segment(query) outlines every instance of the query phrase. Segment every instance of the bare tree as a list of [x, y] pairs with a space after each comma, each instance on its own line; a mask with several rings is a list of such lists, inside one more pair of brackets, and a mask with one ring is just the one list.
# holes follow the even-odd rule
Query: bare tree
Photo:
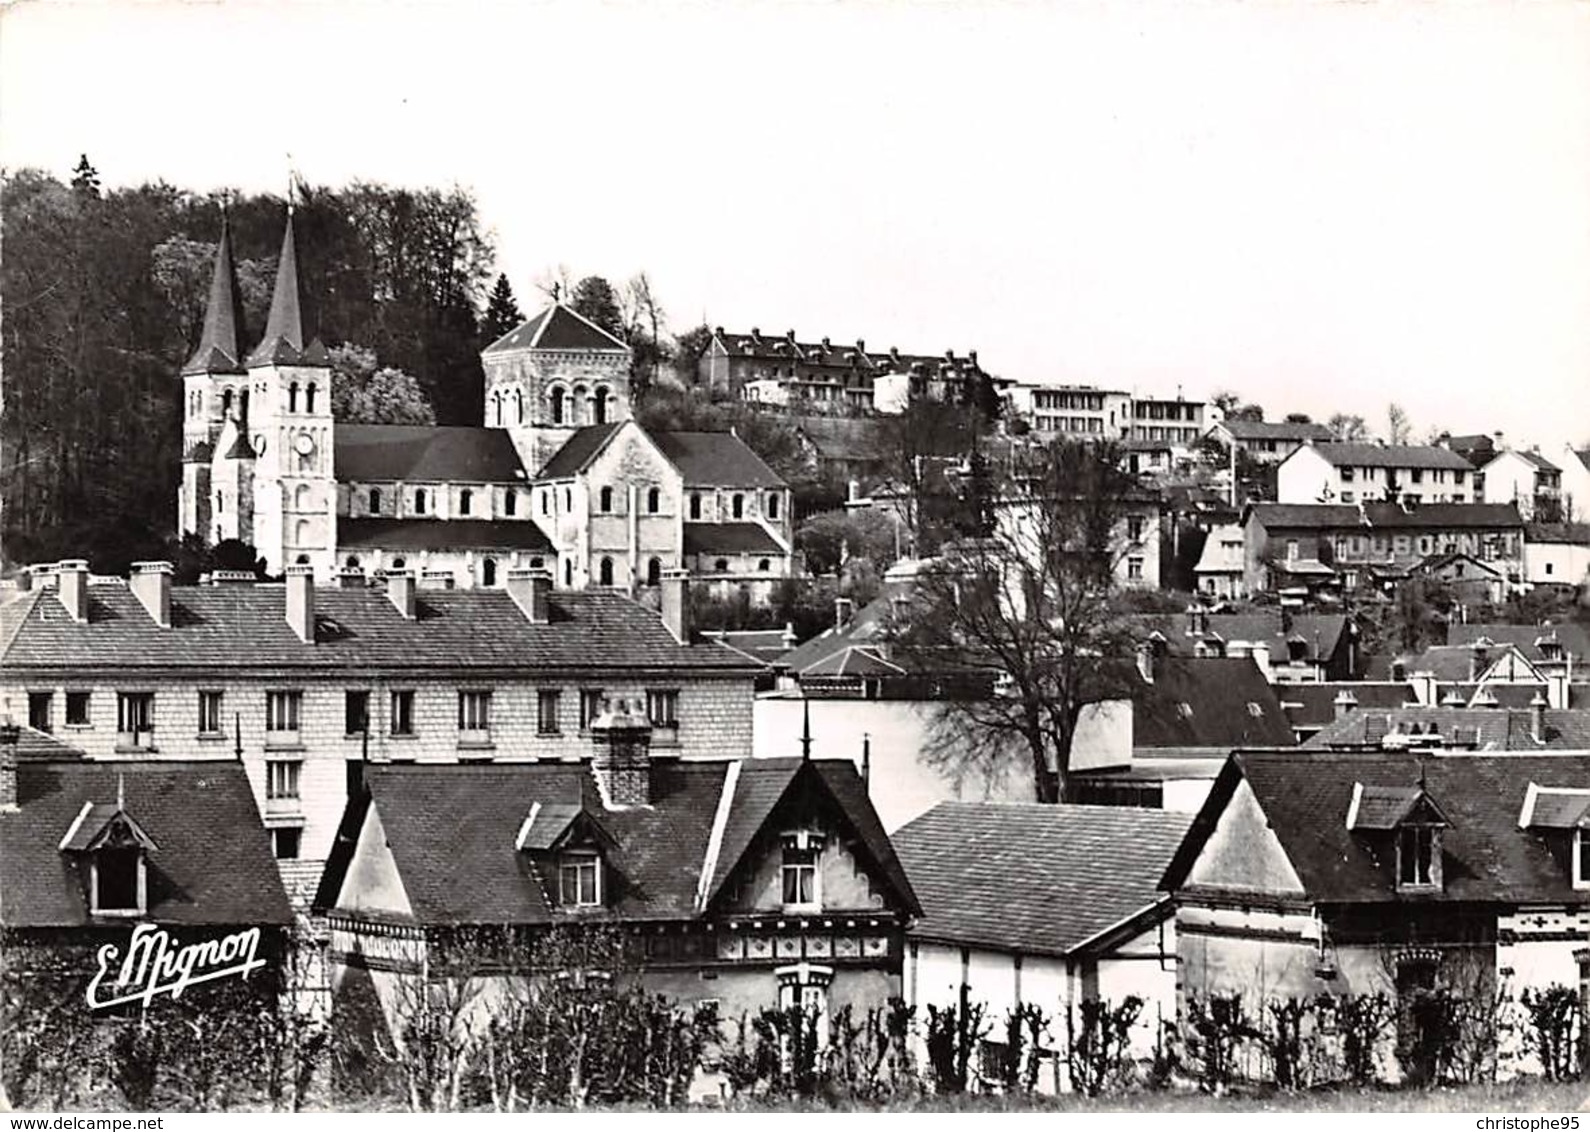
[[1120, 697], [1128, 686], [1125, 659], [1131, 647], [1120, 614], [1118, 571], [1128, 545], [1127, 513], [1141, 489], [1124, 470], [1117, 447], [1059, 441], [1001, 487], [992, 535], [950, 543], [940, 561], [921, 575], [911, 606], [894, 630], [903, 650], [922, 667], [984, 671], [997, 677], [993, 695], [969, 695], [937, 702], [929, 757], [951, 772], [975, 767], [990, 772], [1023, 759], [1038, 801], [1063, 802], [1069, 794], [1071, 748], [1080, 718], [1088, 705]]
[[1369, 439], [1370, 434], [1367, 424], [1361, 415], [1337, 413], [1326, 422], [1326, 426], [1333, 433], [1337, 440], [1345, 442], [1355, 442]]
[[573, 297], [575, 285], [573, 274], [567, 265], [559, 263], [542, 271], [532, 282], [536, 289], [554, 302], [570, 303]]
[[1388, 405], [1387, 412], [1387, 442], [1392, 445], [1400, 446], [1408, 444], [1412, 433], [1412, 425], [1409, 416], [1401, 406], [1393, 402]]

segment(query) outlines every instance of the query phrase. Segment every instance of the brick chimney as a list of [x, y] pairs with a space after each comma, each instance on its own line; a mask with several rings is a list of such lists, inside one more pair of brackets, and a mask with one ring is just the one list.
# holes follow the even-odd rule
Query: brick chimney
[[506, 572], [505, 590], [531, 624], [547, 624], [549, 620], [549, 599], [552, 588], [552, 576], [550, 571], [525, 568], [512, 568]]
[[357, 589], [366, 588], [367, 582], [365, 574], [358, 567], [343, 567], [337, 575], [338, 588], [345, 589]]
[[312, 566], [300, 564], [286, 566], [283, 571], [285, 583], [285, 616], [288, 624], [300, 641], [307, 644], [313, 644], [315, 640], [315, 599]]
[[429, 590], [450, 590], [454, 588], [455, 580], [453, 573], [449, 570], [441, 569], [425, 570], [421, 573], [420, 583], [421, 588]]
[[604, 705], [604, 709], [591, 723], [589, 728], [593, 745], [592, 771], [605, 804], [611, 807], [649, 805], [651, 727], [644, 715], [633, 711], [628, 701], [620, 700]]
[[1358, 702], [1355, 695], [1350, 689], [1343, 688], [1336, 696], [1333, 702], [1334, 718], [1339, 721], [1356, 709]]
[[74, 622], [86, 623], [88, 619], [87, 610], [88, 600], [87, 596], [88, 564], [86, 560], [63, 560], [56, 566], [57, 586], [57, 597]]
[[11, 714], [9, 698], [0, 711], [0, 812], [14, 812], [18, 807], [18, 776], [17, 745], [21, 730]]
[[169, 628], [171, 624], [171, 592], [174, 567], [171, 562], [156, 561], [152, 562], [136, 562], [131, 565], [129, 575], [130, 588], [156, 625], [162, 628]]
[[1546, 712], [1548, 704], [1546, 699], [1538, 689], [1529, 705], [1530, 709], [1531, 737], [1535, 743], [1544, 745], [1546, 737]]
[[692, 630], [688, 588], [690, 575], [688, 569], [663, 569], [660, 581], [660, 601], [663, 624], [679, 644], [690, 644]]
[[407, 571], [398, 571], [386, 574], [387, 593], [394, 606], [405, 619], [412, 620], [416, 617], [415, 582], [413, 574]]

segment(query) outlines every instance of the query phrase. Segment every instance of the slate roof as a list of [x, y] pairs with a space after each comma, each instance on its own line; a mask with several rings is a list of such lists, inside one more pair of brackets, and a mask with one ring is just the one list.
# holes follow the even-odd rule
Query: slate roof
[[1359, 710], [1398, 708], [1416, 703], [1417, 697], [1411, 685], [1401, 682], [1304, 682], [1277, 686], [1276, 692], [1294, 728], [1314, 728], [1326, 726], [1335, 720], [1335, 699], [1343, 691], [1352, 692]]
[[1538, 471], [1550, 472], [1561, 472], [1561, 468], [1537, 452], [1514, 449], [1507, 449], [1495, 453], [1494, 457], [1483, 466], [1488, 469], [1491, 464], [1504, 457], [1510, 455], [1518, 457], [1530, 464]]
[[1531, 543], [1564, 543], [1580, 546], [1590, 546], [1590, 523], [1530, 523], [1526, 525], [1526, 538]]
[[736, 652], [765, 665], [775, 664], [789, 649], [789, 643], [794, 639], [792, 631], [788, 636], [785, 630], [715, 630], [702, 632], [703, 636], [717, 641]]
[[1165, 876], [1161, 887], [1179, 889], [1239, 781], [1245, 778], [1310, 899], [1317, 904], [1413, 902], [1396, 894], [1393, 874], [1372, 855], [1377, 835], [1350, 832], [1345, 824], [1354, 786], [1417, 787], [1422, 778], [1427, 794], [1451, 824], [1443, 831], [1443, 889], [1416, 897], [1418, 903], [1587, 903], [1590, 892], [1574, 890], [1568, 864], [1553, 857], [1546, 837], [1517, 826], [1528, 784], [1578, 788], [1590, 783], [1590, 755], [1488, 755], [1393, 752], [1345, 753], [1236, 752], [1228, 761]]
[[768, 531], [759, 524], [751, 522], [727, 523], [683, 523], [685, 554], [720, 553], [749, 553], [783, 554], [787, 552]]
[[88, 758], [85, 752], [62, 741], [51, 734], [26, 726], [21, 726], [16, 751], [19, 760], [44, 761], [80, 761]]
[[679, 431], [650, 433], [652, 440], [681, 473], [687, 486], [784, 487], [784, 481], [766, 465], [754, 451], [734, 434], [726, 432]]
[[1492, 751], [1590, 750], [1590, 711], [1582, 709], [1545, 709], [1544, 742], [1537, 742], [1532, 735], [1532, 710], [1501, 707], [1455, 707], [1408, 705], [1386, 710], [1357, 710], [1329, 724], [1302, 745], [1311, 749], [1361, 748], [1382, 750], [1389, 736], [1394, 746], [1398, 736], [1422, 735], [1427, 743], [1434, 734], [1442, 744]]
[[496, 590], [420, 590], [416, 595], [417, 618], [405, 620], [383, 590], [372, 589], [316, 589], [317, 642], [302, 643], [285, 622], [285, 586], [233, 584], [172, 588], [171, 628], [158, 628], [128, 587], [89, 586], [87, 624], [72, 623], [53, 591], [37, 595], [0, 662], [6, 668], [94, 670], [290, 668], [302, 672], [371, 668], [412, 670], [529, 668], [753, 671], [753, 666], [715, 643], [678, 645], [655, 613], [616, 593], [556, 591], [549, 596], [550, 623], [531, 624], [507, 593]]
[[1313, 445], [1313, 449], [1335, 466], [1447, 469], [1469, 471], [1472, 466], [1463, 457], [1448, 449], [1436, 446], [1420, 445], [1397, 446], [1368, 443], [1324, 442]]
[[334, 474], [341, 482], [456, 482], [505, 483], [526, 482], [525, 471], [507, 430], [454, 426], [363, 425], [338, 424], [335, 437]]
[[1131, 694], [1133, 705], [1133, 748], [1226, 748], [1293, 745], [1295, 738], [1275, 691], [1250, 658], [1200, 658], [1162, 657], [1155, 661], [1153, 684], [1145, 684], [1139, 675]]
[[[1287, 628], [1283, 629], [1282, 619], [1274, 613], [1203, 614], [1206, 627], [1201, 639], [1214, 637], [1227, 644], [1234, 642], [1263, 643], [1269, 647], [1272, 663], [1287, 663], [1290, 641], [1301, 640], [1306, 646], [1307, 659], [1325, 661], [1334, 654], [1348, 628], [1348, 617], [1343, 614], [1294, 614]], [[1181, 655], [1192, 655], [1200, 637], [1190, 634], [1192, 619], [1187, 613], [1134, 615], [1128, 619], [1135, 635], [1145, 638], [1152, 632], [1158, 631], [1170, 650]]]
[[[1467, 681], [1474, 677], [1474, 661], [1477, 653], [1471, 644], [1452, 644], [1441, 646], [1430, 646], [1421, 654], [1404, 662], [1406, 672], [1410, 674], [1429, 673], [1444, 681]], [[1486, 653], [1484, 667], [1488, 668], [1510, 651], [1509, 646], [1498, 646], [1494, 644]]]
[[854, 612], [843, 626], [832, 626], [788, 652], [777, 661], [777, 665], [798, 676], [808, 670], [821, 671], [823, 663], [854, 648], [877, 650], [887, 643], [893, 602], [896, 597], [908, 597], [914, 589], [914, 582], [897, 580], [884, 582], [877, 598]]
[[1448, 627], [1447, 638], [1449, 645], [1465, 645], [1482, 638], [1488, 639], [1499, 645], [1507, 645], [1517, 648], [1533, 663], [1539, 664], [1547, 659], [1540, 646], [1542, 641], [1557, 641], [1565, 653], [1572, 656], [1577, 664], [1590, 658], [1590, 629], [1573, 622], [1540, 626], [1474, 622], [1470, 623], [1454, 623]]
[[1301, 504], [1255, 503], [1250, 506], [1244, 517], [1244, 523], [1249, 515], [1268, 528], [1320, 528], [1355, 527], [1364, 525], [1364, 517], [1357, 506], [1338, 504]]
[[620, 339], [604, 330], [568, 306], [558, 303], [536, 314], [488, 346], [483, 353], [494, 353], [527, 349], [585, 351], [627, 351], [631, 348]]
[[376, 548], [407, 551], [472, 549], [487, 550], [521, 550], [551, 553], [554, 547], [534, 520], [435, 519], [357, 518], [341, 517], [337, 524], [337, 542], [339, 549]]
[[[293, 919], [243, 766], [233, 761], [117, 760], [113, 762], [19, 762], [17, 813], [0, 813], [0, 924], [10, 927], [75, 927], [97, 922], [87, 912], [85, 865], [58, 847], [85, 805], [113, 805], [121, 789], [125, 810], [159, 847], [149, 857], [149, 922], [170, 924], [287, 925]], [[218, 852], [217, 831], [224, 831], [224, 852]]]
[[1334, 434], [1325, 426], [1313, 423], [1255, 421], [1227, 418], [1218, 424], [1237, 440], [1301, 440], [1331, 441]]
[[1523, 527], [1522, 519], [1515, 504], [1467, 503], [1421, 503], [1408, 510], [1395, 503], [1380, 501], [1364, 503], [1364, 511], [1373, 529], [1486, 529]]
[[554, 453], [537, 473], [537, 479], [560, 479], [576, 475], [585, 469], [623, 425], [623, 421], [590, 426], [576, 430], [559, 450]]
[[1070, 955], [1121, 922], [1172, 911], [1156, 885], [1191, 823], [1192, 815], [1128, 807], [944, 802], [895, 832], [894, 841], [923, 906], [923, 917], [910, 928], [911, 937], [1007, 951], [1060, 956]]
[[[651, 772], [651, 805], [604, 810], [590, 768], [583, 764], [504, 764], [488, 766], [376, 766], [366, 775], [367, 794], [351, 803], [314, 904], [319, 908], [334, 907], [351, 859], [352, 840], [370, 803], [376, 808], [417, 922], [549, 924], [555, 915], [531, 858], [514, 847], [533, 802], [566, 812], [575, 806], [596, 818], [613, 842], [606, 859], [612, 871], [609, 902], [592, 918], [627, 921], [695, 918], [709, 840], [731, 763], [725, 761], [654, 760]], [[709, 892], [716, 893], [791, 787], [808, 776], [827, 789], [856, 836], [860, 855], [871, 858], [905, 912], [918, 910], [909, 882], [872, 808], [855, 767], [849, 760], [742, 760]]]

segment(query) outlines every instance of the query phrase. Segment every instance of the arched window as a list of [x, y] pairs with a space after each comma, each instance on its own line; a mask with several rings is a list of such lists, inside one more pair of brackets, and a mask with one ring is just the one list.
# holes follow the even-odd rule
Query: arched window
[[517, 493], [514, 489], [510, 488], [505, 492], [504, 501], [504, 511], [507, 516], [512, 516], [516, 515], [517, 505]]
[[516, 388], [513, 392], [515, 424], [524, 424], [523, 399], [522, 391]]
[[593, 416], [592, 423], [600, 425], [606, 423], [607, 407], [610, 392], [604, 387], [598, 387], [594, 393], [592, 402]]
[[544, 515], [550, 515], [550, 493], [547, 491], [540, 492], [541, 512]]
[[500, 392], [493, 392], [491, 397], [492, 407], [492, 423], [496, 426], [500, 427], [503, 423], [502, 412], [502, 398]]
[[360, 561], [358, 557], [354, 555], [349, 555], [345, 561], [345, 567], [352, 569], [356, 569], [360, 567]]
[[301, 511], [309, 510], [312, 504], [311, 491], [309, 485], [300, 485], [295, 489], [294, 498], [294, 509]]
[[381, 507], [381, 492], [379, 488], [374, 488], [369, 491], [369, 498], [368, 507], [371, 514], [379, 514]]
[[779, 516], [780, 496], [776, 493], [770, 493], [767, 499], [767, 515], [769, 519], [777, 519]]
[[223, 416], [230, 414], [234, 398], [234, 391], [230, 388], [223, 390], [222, 403], [222, 410]]
[[482, 579], [483, 585], [491, 586], [496, 584], [497, 567], [494, 559], [487, 558], [483, 561], [482, 568]]
[[551, 391], [551, 411], [553, 424], [560, 425], [564, 423], [565, 409], [565, 391], [560, 387], [554, 387]]
[[610, 513], [613, 509], [613, 489], [609, 486], [605, 486], [600, 489], [599, 498], [599, 510], [603, 513]]
[[317, 388], [316, 383], [312, 382], [307, 385], [305, 400], [305, 411], [311, 414], [315, 412], [315, 403]]
[[393, 559], [392, 564], [391, 563], [393, 569], [401, 570], [405, 568], [406, 562], [404, 558], [400, 556]]
[[460, 515], [470, 515], [472, 510], [472, 489], [462, 489], [460, 493]]
[[416, 490], [415, 495], [415, 509], [416, 513], [422, 515], [426, 513], [427, 503], [427, 494], [425, 489], [421, 488]]
[[759, 573], [766, 573], [770, 571], [770, 560], [765, 558], [759, 560], [757, 568]]
[[572, 560], [564, 560], [564, 584], [565, 588], [572, 588], [573, 579], [572, 576]]
[[654, 587], [660, 585], [661, 563], [658, 558], [654, 557], [648, 560], [646, 575], [646, 585]]
[[572, 492], [570, 488], [565, 488], [564, 495], [564, 508], [565, 512], [572, 511]]
[[298, 382], [294, 382], [289, 385], [288, 392], [288, 412], [296, 412], [299, 387]]
[[599, 567], [599, 584], [603, 586], [612, 586], [614, 574], [613, 563], [612, 559], [608, 557], [604, 557], [600, 560]]
[[732, 517], [737, 520], [743, 518], [744, 506], [744, 496], [737, 493], [732, 496], [731, 503], [731, 509]]
[[719, 557], [714, 564], [714, 570], [718, 573], [724, 573], [728, 571], [728, 560]]
[[246, 422], [248, 418], [249, 400], [250, 395], [249, 390], [245, 389], [240, 392], [238, 417], [240, 421]]
[[295, 561], [297, 565], [308, 565], [310, 561], [308, 554], [298, 554]]
[[295, 528], [295, 542], [299, 545], [307, 544], [310, 540], [311, 523], [307, 520], [301, 519], [297, 521]]
[[544, 559], [539, 556], [530, 558], [530, 568], [534, 570], [540, 570], [544, 568]]
[[699, 493], [692, 493], [689, 498], [689, 514], [692, 521], [700, 520], [701, 516], [701, 498]]
[[587, 415], [587, 392], [584, 386], [576, 386], [572, 392], [572, 400], [571, 423], [577, 426], [583, 426], [589, 423]]
[[659, 512], [660, 508], [660, 489], [654, 486], [648, 489], [647, 496], [647, 509], [648, 513], [655, 514]]

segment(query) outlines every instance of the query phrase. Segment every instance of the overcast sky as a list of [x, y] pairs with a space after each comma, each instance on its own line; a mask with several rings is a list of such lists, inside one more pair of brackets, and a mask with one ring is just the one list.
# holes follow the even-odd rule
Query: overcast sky
[[284, 191], [288, 158], [313, 183], [366, 179], [472, 187], [522, 305], [534, 303], [533, 280], [553, 264], [617, 279], [649, 271], [678, 330], [698, 322], [925, 352], [976, 348], [985, 367], [1014, 379], [1089, 383], [1195, 397], [1231, 386], [1271, 413], [1353, 411], [1383, 429], [1388, 401], [1401, 402], [1421, 435], [1432, 426], [1541, 442], [1590, 441], [1590, 3], [726, 4], [76, 3], [15, 3], [0, 18], [0, 163], [68, 171], [86, 151], [109, 185], [161, 178], [186, 187]]

